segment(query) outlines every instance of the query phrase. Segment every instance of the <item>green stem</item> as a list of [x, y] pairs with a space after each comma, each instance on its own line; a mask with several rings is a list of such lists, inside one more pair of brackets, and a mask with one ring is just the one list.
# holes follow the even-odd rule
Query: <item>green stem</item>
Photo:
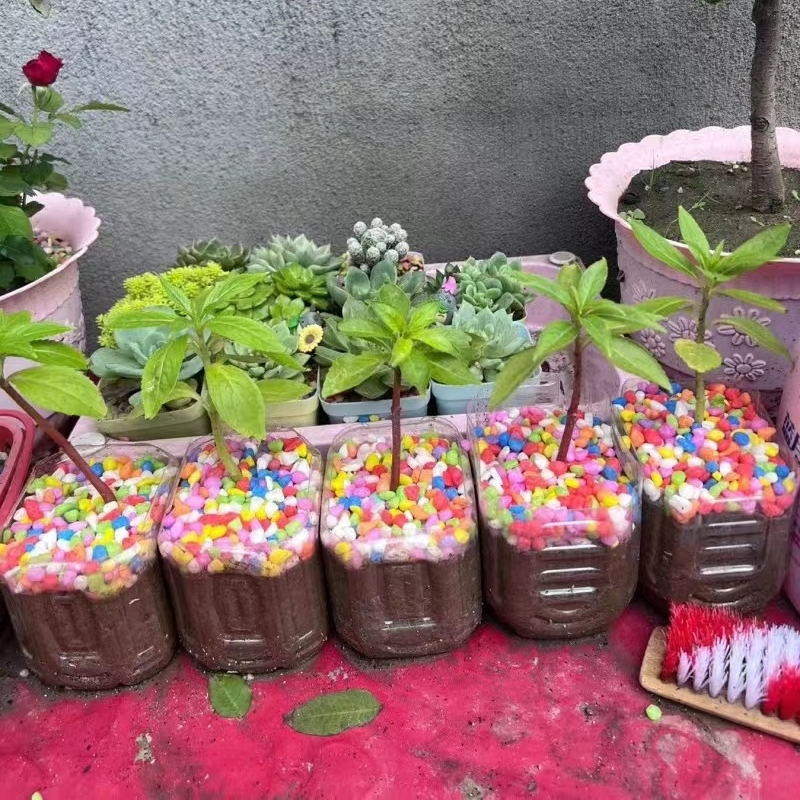
[[[695, 421], [702, 424], [704, 420], [706, 400], [705, 391], [704, 373], [695, 371]], [[695, 341], [699, 344], [704, 344], [707, 324], [707, 317], [710, 301], [710, 293], [709, 289], [703, 288], [702, 295], [698, 318], [698, 322]]]
[[392, 441], [392, 466], [390, 487], [391, 491], [396, 492], [399, 486], [400, 472], [401, 448], [401, 424], [400, 420], [401, 408], [401, 387], [402, 383], [401, 372], [400, 368], [395, 368], [393, 374], [393, 383], [391, 413]]
[[242, 474], [238, 466], [235, 462], [227, 446], [224, 435], [223, 427], [216, 410], [211, 407], [208, 412], [217, 453], [225, 468], [228, 475], [232, 480], [237, 481], [241, 479]]

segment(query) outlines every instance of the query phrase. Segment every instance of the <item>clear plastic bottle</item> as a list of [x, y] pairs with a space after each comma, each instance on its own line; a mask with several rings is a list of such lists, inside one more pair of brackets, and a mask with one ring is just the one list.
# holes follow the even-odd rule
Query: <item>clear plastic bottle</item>
[[247, 672], [259, 672], [296, 667], [314, 656], [326, 642], [328, 625], [318, 533], [321, 474], [321, 456], [294, 429], [271, 430], [263, 443], [232, 436], [226, 440], [244, 476], [237, 483], [228, 477], [216, 454], [213, 436], [194, 441], [187, 450], [170, 510], [159, 535], [159, 548], [165, 564], [180, 640], [187, 651], [208, 669]]
[[346, 428], [329, 446], [323, 495], [321, 535], [334, 622], [339, 638], [363, 655], [374, 658], [422, 656], [446, 652], [463, 644], [481, 620], [479, 553], [473, 483], [469, 464], [459, 444], [461, 438], [454, 426], [443, 419], [429, 419], [402, 422], [402, 477], [398, 493], [389, 492], [391, 424], [381, 423]]
[[156, 555], [156, 538], [177, 467], [177, 460], [149, 444], [111, 444], [84, 454], [92, 468], [102, 472], [119, 497], [114, 506], [104, 506], [90, 485], [62, 453], [37, 462], [13, 519], [5, 528], [0, 546], [0, 581], [13, 626], [29, 668], [48, 684], [88, 690], [107, 689], [140, 682], [159, 672], [172, 658], [176, 642], [173, 620]]

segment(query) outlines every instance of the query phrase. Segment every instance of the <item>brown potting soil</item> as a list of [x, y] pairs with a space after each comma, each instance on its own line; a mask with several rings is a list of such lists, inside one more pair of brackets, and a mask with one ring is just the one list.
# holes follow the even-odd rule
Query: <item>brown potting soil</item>
[[593, 543], [547, 547], [542, 550], [523, 550], [511, 544], [500, 531], [482, 525], [481, 537], [484, 595], [495, 616], [519, 635], [528, 638], [560, 638], [586, 636], [602, 631], [627, 607], [635, 591], [638, 573], [639, 527], [635, 526], [630, 539], [614, 547]]
[[396, 658], [425, 656], [448, 652], [464, 643], [480, 622], [482, 608], [478, 543], [473, 540], [462, 555], [441, 561], [429, 561], [369, 563], [357, 569], [348, 567], [334, 554], [326, 550], [324, 557], [335, 628], [340, 639], [359, 653], [370, 658]]
[[167, 559], [165, 565], [180, 639], [183, 646], [196, 660], [208, 669], [257, 673], [299, 666], [317, 653], [327, 639], [328, 619], [320, 554], [317, 550], [310, 559], [301, 561], [275, 577], [265, 577], [234, 571], [192, 574], [182, 571]]
[[779, 517], [767, 517], [762, 514], [722, 513], [696, 517], [687, 523], [679, 523], [666, 511], [663, 503], [643, 498], [642, 524], [643, 532], [640, 560], [640, 589], [645, 597], [660, 610], [667, 612], [671, 603], [691, 602], [726, 606], [744, 613], [760, 611], [779, 593], [784, 580], [788, 563], [793, 515], [790, 511]]
[[[749, 207], [751, 195], [751, 172], [747, 163], [735, 165], [711, 161], [693, 162], [671, 162], [655, 169], [643, 171], [633, 178], [618, 205], [618, 212], [631, 212], [638, 208], [645, 214], [642, 221], [663, 235], [674, 240], [681, 240], [677, 219], [677, 210], [680, 205], [690, 211], [706, 234], [712, 247], [724, 239], [726, 251], [730, 251], [767, 227], [785, 221], [797, 222], [800, 218], [800, 169], [783, 169], [786, 192], [785, 207], [776, 213], [755, 212]], [[800, 248], [800, 226], [793, 224], [792, 231], [781, 255], [785, 257], [798, 257]]]
[[3, 584], [3, 595], [23, 654], [30, 669], [47, 684], [85, 690], [98, 690], [136, 684], [156, 674], [171, 661], [176, 645], [175, 627], [158, 563], [154, 561], [145, 567], [133, 585], [111, 597], [95, 600], [79, 590], [16, 595]]

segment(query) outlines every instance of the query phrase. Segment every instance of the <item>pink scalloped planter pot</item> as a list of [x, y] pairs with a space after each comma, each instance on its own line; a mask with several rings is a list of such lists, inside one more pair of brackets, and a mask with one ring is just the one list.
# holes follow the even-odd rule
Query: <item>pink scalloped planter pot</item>
[[[30, 311], [35, 321], [49, 321], [69, 326], [73, 329], [60, 339], [65, 342], [84, 351], [86, 342], [86, 334], [79, 283], [78, 260], [97, 237], [100, 220], [94, 209], [86, 205], [79, 198], [69, 198], [59, 193], [47, 193], [35, 197], [45, 207], [32, 218], [32, 224], [38, 228], [63, 239], [73, 248], [73, 253], [53, 271], [34, 282], [0, 297], [0, 309], [6, 313]], [[28, 360], [9, 357], [5, 363], [5, 376], [32, 365]], [[17, 408], [4, 393], [0, 393], [0, 408]]]
[[[637, 173], [675, 161], [694, 161], [707, 160], [745, 163], [750, 161], [750, 127], [744, 126], [733, 129], [711, 127], [696, 131], [676, 131], [664, 136], [649, 136], [637, 143], [623, 144], [617, 151], [604, 154], [600, 162], [592, 166], [585, 182], [591, 200], [615, 223], [619, 268], [624, 275], [621, 290], [623, 302], [637, 302], [652, 297], [671, 295], [695, 298], [698, 293], [685, 277], [670, 270], [647, 254], [635, 238], [629, 225], [617, 212], [619, 199]], [[800, 338], [800, 259], [791, 258], [773, 261], [733, 283], [736, 288], [763, 293], [785, 304], [788, 312], [782, 315], [750, 307], [737, 301], [714, 299], [710, 309], [712, 320], [722, 314], [750, 316], [762, 320], [792, 351]], [[723, 357], [723, 366], [712, 374], [712, 378], [762, 392], [765, 404], [775, 407], [791, 367], [787, 361], [754, 344], [729, 327], [720, 326], [712, 331], [711, 341]], [[665, 335], [647, 331], [636, 336], [667, 367], [679, 372], [686, 370], [674, 353], [673, 342], [677, 338], [695, 337], [691, 317], [684, 312], [676, 314], [667, 321]], [[800, 168], [800, 131], [778, 127], [777, 134], [782, 163], [787, 167]], [[687, 254], [689, 250], [679, 242], [672, 242]]]

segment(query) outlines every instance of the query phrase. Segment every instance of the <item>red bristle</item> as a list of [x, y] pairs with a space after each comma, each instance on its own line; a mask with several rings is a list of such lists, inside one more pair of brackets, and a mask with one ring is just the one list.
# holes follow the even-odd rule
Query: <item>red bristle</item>
[[766, 688], [766, 698], [761, 706], [764, 714], [771, 715], [777, 713], [780, 719], [785, 720], [796, 719], [800, 723], [800, 667], [787, 667], [781, 671], [777, 677], [772, 680]]

